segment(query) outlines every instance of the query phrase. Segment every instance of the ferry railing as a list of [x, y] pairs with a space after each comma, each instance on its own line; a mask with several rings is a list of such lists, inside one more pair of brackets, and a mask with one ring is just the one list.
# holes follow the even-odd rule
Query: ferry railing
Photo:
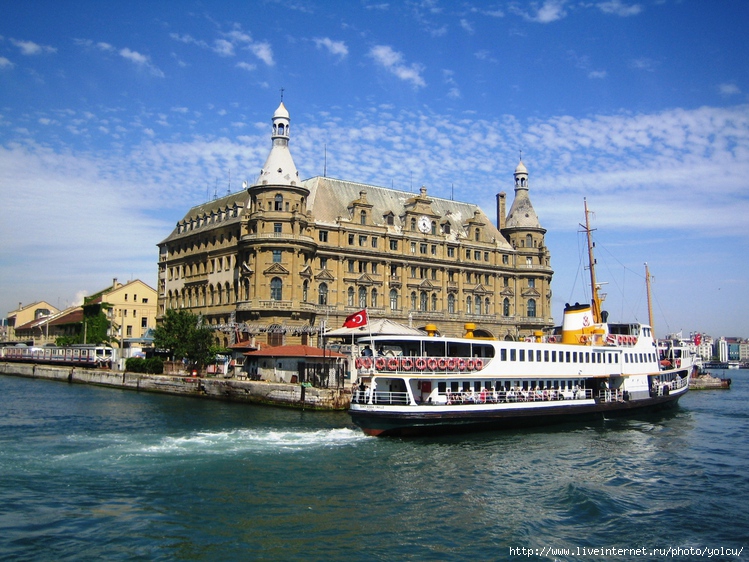
[[409, 403], [409, 396], [407, 392], [376, 391], [372, 393], [369, 388], [365, 390], [356, 390], [352, 392], [352, 397], [351, 402], [357, 404], [397, 405], [404, 405]]
[[491, 404], [514, 403], [543, 402], [573, 400], [583, 400], [592, 398], [592, 389], [573, 389], [567, 390], [555, 389], [521, 390], [472, 392], [454, 392], [438, 393], [432, 397], [432, 401], [427, 400], [424, 404], [441, 405]]

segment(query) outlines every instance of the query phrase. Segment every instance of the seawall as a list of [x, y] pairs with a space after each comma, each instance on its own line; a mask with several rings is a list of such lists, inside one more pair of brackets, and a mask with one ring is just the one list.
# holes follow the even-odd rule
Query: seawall
[[91, 384], [129, 390], [153, 392], [238, 402], [318, 410], [344, 410], [348, 408], [351, 394], [343, 389], [322, 389], [293, 384], [215, 378], [187, 377], [136, 373], [33, 364], [13, 363], [0, 363], [0, 375], [6, 375], [46, 379], [70, 383]]

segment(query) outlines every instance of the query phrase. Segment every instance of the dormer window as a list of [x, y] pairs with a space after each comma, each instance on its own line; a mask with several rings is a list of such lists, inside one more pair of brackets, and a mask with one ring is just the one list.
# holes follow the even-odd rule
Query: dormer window
[[366, 225], [367, 223], [367, 216], [366, 211], [361, 211], [360, 216], [360, 224], [362, 225]]

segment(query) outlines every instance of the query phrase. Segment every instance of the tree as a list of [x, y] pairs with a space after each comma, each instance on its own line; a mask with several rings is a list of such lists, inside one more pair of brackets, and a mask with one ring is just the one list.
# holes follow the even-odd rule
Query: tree
[[214, 359], [211, 349], [214, 342], [212, 330], [202, 324], [198, 316], [184, 309], [168, 309], [161, 324], [154, 331], [154, 346], [158, 349], [168, 350], [173, 359], [187, 359], [190, 364], [197, 365], [199, 369]]

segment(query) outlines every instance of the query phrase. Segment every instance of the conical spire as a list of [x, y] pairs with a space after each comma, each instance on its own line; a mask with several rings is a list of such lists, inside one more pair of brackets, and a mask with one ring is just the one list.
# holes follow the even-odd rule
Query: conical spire
[[264, 166], [255, 185], [289, 185], [294, 186], [299, 184], [299, 175], [294, 163], [288, 146], [290, 134], [289, 127], [290, 118], [289, 113], [282, 101], [274, 114], [272, 120], [272, 147]]
[[521, 159], [514, 172], [515, 186], [515, 197], [505, 224], [505, 228], [516, 228], [520, 227], [529, 228], [541, 228], [540, 223], [529, 198], [528, 173], [527, 169]]

